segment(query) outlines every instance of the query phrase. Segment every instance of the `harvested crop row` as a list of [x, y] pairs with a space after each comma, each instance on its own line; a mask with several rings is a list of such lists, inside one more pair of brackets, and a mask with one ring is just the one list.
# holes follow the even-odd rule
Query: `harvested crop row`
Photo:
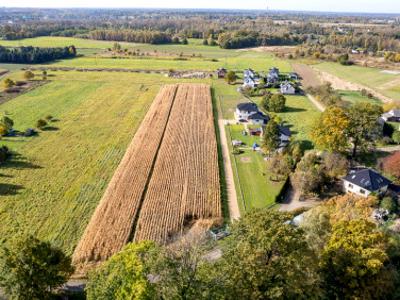
[[213, 119], [210, 89], [207, 85], [184, 84], [179, 86], [164, 137], [154, 168], [153, 174], [150, 180], [139, 218], [135, 236], [135, 240], [153, 240], [161, 243], [165, 243], [182, 233], [198, 220], [219, 220], [221, 216], [219, 176], [218, 168], [217, 147]]
[[74, 253], [73, 260], [77, 267], [89, 265], [106, 259], [120, 250], [130, 240], [135, 220], [139, 211], [141, 203], [156, 156], [165, 131], [177, 89], [176, 84], [163, 87], [155, 99], [141, 125], [137, 131], [113, 177], [109, 184], [103, 197], [95, 211]]

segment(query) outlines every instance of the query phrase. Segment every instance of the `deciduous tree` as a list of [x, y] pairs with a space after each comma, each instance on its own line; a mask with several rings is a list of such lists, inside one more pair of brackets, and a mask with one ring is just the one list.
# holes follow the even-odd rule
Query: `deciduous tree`
[[321, 270], [324, 277], [324, 286], [329, 298], [336, 299], [384, 299], [388, 297], [394, 289], [394, 285], [395, 273], [388, 263], [389, 258], [386, 252], [388, 245], [388, 241], [386, 236], [382, 232], [378, 231], [375, 224], [362, 219], [346, 221], [339, 222], [333, 226], [332, 234], [322, 254], [321, 266]]
[[34, 73], [28, 70], [29, 71], [25, 71], [24, 74], [24, 79], [26, 80], [30, 80], [34, 78], [35, 77]]
[[129, 299], [154, 299], [155, 293], [155, 286], [149, 281], [148, 277], [151, 272], [151, 267], [150, 263], [155, 256], [159, 253], [160, 249], [153, 242], [143, 242], [136, 244], [128, 244], [121, 252], [114, 255], [105, 263], [99, 268], [89, 274], [89, 280], [86, 288], [88, 300], [107, 299], [114, 299], [118, 300]]
[[225, 78], [228, 83], [231, 84], [235, 83], [236, 79], [236, 75], [234, 71], [228, 71], [228, 73], [227, 73]]
[[71, 259], [64, 254], [60, 249], [53, 247], [50, 243], [41, 241], [31, 236], [27, 238], [19, 238], [12, 242], [9, 246], [3, 247], [0, 256], [0, 287], [13, 299], [29, 300], [34, 299], [48, 299], [54, 289], [60, 286], [67, 281], [74, 270], [71, 264]]
[[400, 151], [397, 151], [392, 154], [384, 159], [383, 159], [382, 163], [382, 167], [384, 171], [385, 172], [400, 179]]
[[265, 128], [263, 138], [263, 146], [266, 151], [270, 153], [276, 150], [279, 146], [279, 136], [280, 132], [278, 124], [277, 124], [274, 119], [270, 120]]
[[347, 132], [349, 138], [350, 138], [353, 145], [352, 156], [355, 157], [359, 148], [364, 151], [367, 151], [369, 146], [374, 145], [374, 141], [382, 134], [382, 129], [378, 122], [378, 118], [382, 115], [383, 111], [381, 106], [372, 104], [367, 102], [360, 102], [362, 103], [357, 103], [350, 107], [348, 111], [349, 126]]
[[225, 284], [227, 299], [279, 299], [318, 298], [319, 292], [319, 279], [315, 268], [314, 255], [306, 243], [303, 230], [289, 223], [292, 217], [290, 214], [284, 214], [271, 210], [258, 210], [244, 216], [232, 226], [232, 234], [229, 238], [228, 247], [224, 250], [224, 254], [218, 267], [220, 271], [222, 280]]
[[348, 145], [348, 140], [347, 133], [350, 122], [349, 118], [345, 111], [341, 107], [331, 106], [326, 109], [322, 114], [319, 119], [314, 126], [312, 132], [312, 137], [314, 142], [318, 148], [332, 152], [343, 152], [347, 149]]

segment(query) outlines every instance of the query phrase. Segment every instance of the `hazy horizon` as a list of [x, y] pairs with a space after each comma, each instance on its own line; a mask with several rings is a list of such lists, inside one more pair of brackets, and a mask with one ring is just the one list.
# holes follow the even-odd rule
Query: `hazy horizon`
[[221, 0], [217, 2], [210, 0], [204, 0], [200, 3], [193, 4], [180, 0], [169, 0], [167, 6], [163, 0], [137, 0], [133, 1], [123, 0], [115, 0], [111, 2], [104, 0], [89, 1], [75, 0], [70, 0], [68, 5], [49, 0], [37, 0], [33, 1], [23, 0], [4, 0], [0, 7], [31, 8], [139, 8], [150, 8], [199, 9], [222, 9], [245, 10], [276, 10], [320, 12], [365, 13], [375, 13], [400, 14], [400, 1], [392, 0], [382, 0], [378, 2], [375, 0], [355, 0], [351, 1], [337, 0], [327, 0], [317, 3], [313, 0], [250, 0], [245, 2], [238, 0]]

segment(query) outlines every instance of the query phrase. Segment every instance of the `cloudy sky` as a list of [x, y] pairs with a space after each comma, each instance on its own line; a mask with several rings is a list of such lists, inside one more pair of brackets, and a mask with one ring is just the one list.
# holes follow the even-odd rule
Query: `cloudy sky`
[[360, 12], [377, 12], [400, 13], [400, 0], [304, 0], [216, 0], [203, 0], [199, 1], [187, 0], [114, 0], [70, 0], [66, 1], [52, 0], [0, 0], [0, 6], [25, 7], [128, 7], [171, 8], [221, 8], [244, 9], [271, 9], [294, 10], [321, 11], [334, 11], [341, 12], [345, 11]]

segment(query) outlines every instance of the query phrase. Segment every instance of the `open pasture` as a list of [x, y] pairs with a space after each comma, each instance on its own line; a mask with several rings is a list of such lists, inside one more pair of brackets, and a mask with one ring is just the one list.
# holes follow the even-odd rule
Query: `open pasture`
[[112, 73], [55, 72], [51, 78], [51, 82], [0, 106], [0, 114], [6, 114], [14, 120], [16, 129], [22, 131], [30, 127], [35, 127], [36, 121], [49, 115], [54, 116], [55, 122], [50, 122], [48, 128], [33, 137], [4, 137], [1, 142], [15, 152], [14, 158], [2, 166], [0, 190], [0, 216], [1, 220], [0, 235], [5, 239], [18, 233], [24, 232], [36, 234], [41, 238], [48, 240], [61, 247], [70, 255], [73, 251], [103, 194], [128, 145], [157, 93], [165, 77], [153, 75]]
[[356, 66], [343, 66], [337, 63], [325, 62], [313, 66], [314, 68], [331, 74], [351, 83], [361, 84], [362, 85], [372, 89], [382, 94], [395, 100], [400, 100], [400, 74], [393, 72], [388, 72], [382, 69]]

